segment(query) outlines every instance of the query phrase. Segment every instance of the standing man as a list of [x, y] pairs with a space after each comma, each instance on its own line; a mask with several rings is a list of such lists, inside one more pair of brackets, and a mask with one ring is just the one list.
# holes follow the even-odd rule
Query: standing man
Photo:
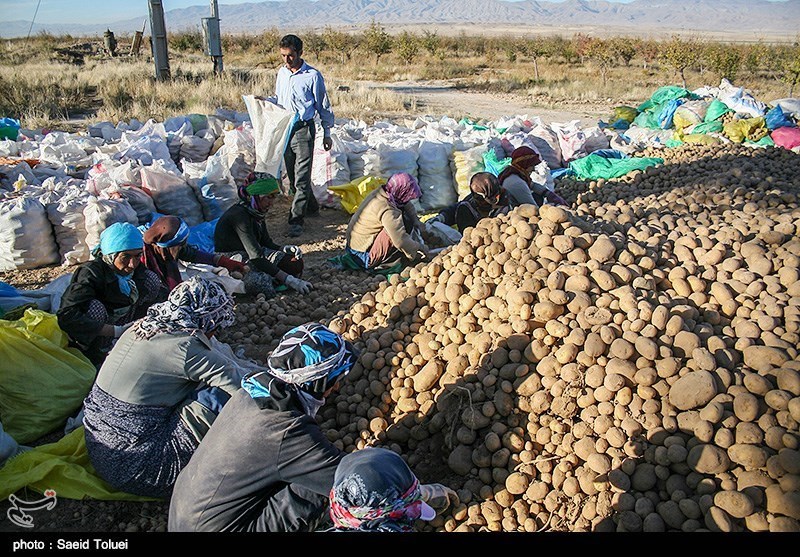
[[289, 237], [299, 237], [303, 231], [304, 217], [308, 214], [313, 215], [318, 213], [319, 205], [313, 194], [311, 182], [311, 173], [314, 147], [315, 129], [314, 116], [317, 112], [320, 116], [324, 135], [323, 144], [325, 150], [330, 150], [332, 146], [330, 131], [334, 123], [334, 115], [331, 109], [322, 74], [302, 60], [303, 46], [302, 39], [290, 33], [280, 40], [279, 46], [284, 65], [278, 72], [276, 83], [276, 96], [268, 99], [283, 108], [294, 111], [297, 117], [290, 131], [289, 139], [284, 156], [287, 172], [290, 182], [290, 191], [294, 188], [294, 197], [289, 216]]

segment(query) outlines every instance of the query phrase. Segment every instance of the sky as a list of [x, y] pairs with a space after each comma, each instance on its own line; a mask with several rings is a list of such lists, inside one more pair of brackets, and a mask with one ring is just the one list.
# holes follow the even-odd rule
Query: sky
[[[20, 20], [29, 21], [36, 15], [36, 23], [46, 24], [59, 23], [78, 23], [91, 24], [118, 21], [148, 14], [148, 0], [0, 0], [0, 22]], [[165, 11], [195, 6], [210, 6], [209, 0], [161, 0]], [[218, 5], [256, 2], [259, 0], [218, 0]], [[607, 0], [611, 2], [628, 3], [633, 0]], [[39, 7], [36, 13], [38, 3]]]

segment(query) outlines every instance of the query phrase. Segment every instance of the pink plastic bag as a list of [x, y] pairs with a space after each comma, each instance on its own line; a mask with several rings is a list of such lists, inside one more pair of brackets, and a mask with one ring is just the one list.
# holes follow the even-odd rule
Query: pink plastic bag
[[772, 133], [771, 136], [776, 145], [791, 150], [800, 147], [800, 128], [794, 127], [783, 127], [775, 129]]

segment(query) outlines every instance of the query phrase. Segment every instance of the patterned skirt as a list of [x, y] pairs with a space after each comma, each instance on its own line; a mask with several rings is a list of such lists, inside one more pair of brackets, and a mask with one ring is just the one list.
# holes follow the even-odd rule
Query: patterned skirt
[[197, 443], [175, 409], [169, 407], [132, 404], [118, 400], [95, 385], [85, 400], [84, 422], [87, 451], [97, 474], [112, 486], [121, 491], [141, 496], [163, 498], [168, 497], [180, 471], [186, 466], [197, 447]]

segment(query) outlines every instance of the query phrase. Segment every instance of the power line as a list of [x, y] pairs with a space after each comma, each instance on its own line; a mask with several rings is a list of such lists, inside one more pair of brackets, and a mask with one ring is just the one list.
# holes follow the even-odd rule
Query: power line
[[31, 19], [31, 24], [29, 28], [28, 34], [26, 38], [25, 45], [27, 45], [28, 40], [30, 36], [35, 20], [36, 17], [42, 0], [38, 0], [36, 9], [32, 21]]

